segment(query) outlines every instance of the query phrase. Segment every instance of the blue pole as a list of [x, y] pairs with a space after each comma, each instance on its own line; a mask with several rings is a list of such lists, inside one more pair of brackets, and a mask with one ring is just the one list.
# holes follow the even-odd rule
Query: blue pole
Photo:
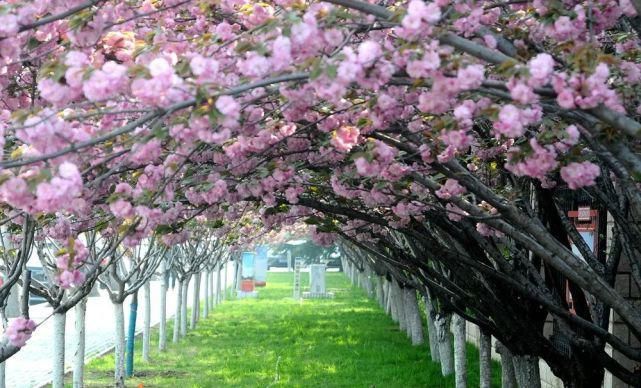
[[128, 330], [126, 350], [126, 377], [130, 377], [133, 375], [134, 361], [133, 357], [134, 355], [134, 350], [135, 332], [137, 312], [137, 292], [132, 295], [132, 299], [130, 305], [129, 325]]

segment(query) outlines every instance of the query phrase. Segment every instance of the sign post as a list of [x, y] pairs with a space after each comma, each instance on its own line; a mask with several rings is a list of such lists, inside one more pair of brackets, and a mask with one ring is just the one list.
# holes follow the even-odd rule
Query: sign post
[[301, 275], [300, 276], [301, 264], [301, 260], [297, 259], [295, 260], [294, 269], [294, 281], [293, 298], [298, 301], [301, 297], [301, 283], [300, 279]]

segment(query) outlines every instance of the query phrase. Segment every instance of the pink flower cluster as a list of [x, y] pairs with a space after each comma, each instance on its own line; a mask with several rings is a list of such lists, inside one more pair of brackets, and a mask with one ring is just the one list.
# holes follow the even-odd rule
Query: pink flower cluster
[[499, 112], [498, 119], [493, 123], [494, 133], [497, 137], [502, 136], [512, 138], [522, 136], [525, 132], [527, 126], [534, 124], [541, 120], [543, 111], [537, 106], [530, 108], [521, 109], [511, 104], [507, 104], [502, 106]]
[[514, 147], [510, 152], [505, 168], [509, 171], [518, 176], [526, 176], [538, 179], [544, 183], [550, 183], [545, 175], [554, 169], [559, 165], [556, 159], [557, 153], [552, 145], [541, 146], [535, 138], [531, 138], [529, 143], [532, 151], [532, 153], [519, 161], [515, 161], [521, 151], [518, 147]]
[[596, 183], [595, 180], [600, 174], [600, 170], [599, 166], [589, 161], [583, 162], [572, 162], [560, 169], [560, 177], [567, 183], [569, 188], [573, 190], [588, 186], [592, 186]]
[[113, 98], [121, 93], [125, 88], [128, 81], [127, 72], [127, 68], [112, 61], [108, 61], [103, 65], [101, 69], [93, 71], [87, 80], [83, 84], [83, 92], [86, 98], [91, 101], [102, 101]]
[[364, 157], [358, 157], [354, 162], [358, 173], [363, 176], [368, 177], [373, 177], [379, 175], [386, 167], [390, 165], [396, 156], [397, 150], [380, 141], [376, 140], [373, 155], [373, 159], [370, 161]]
[[445, 200], [464, 194], [466, 191], [465, 187], [459, 184], [458, 180], [449, 178], [435, 193], [437, 197]]
[[8, 339], [10, 344], [16, 347], [23, 347], [26, 343], [31, 337], [36, 328], [36, 324], [33, 320], [27, 319], [23, 317], [18, 317], [11, 321], [5, 332], [5, 335]]
[[151, 61], [148, 66], [151, 77], [150, 79], [140, 78], [136, 78], [131, 84], [131, 91], [134, 96], [144, 103], [153, 106], [165, 107], [179, 101], [186, 99], [187, 95], [183, 88], [184, 82], [179, 76], [175, 74], [174, 67], [165, 59], [160, 57]]
[[330, 144], [334, 146], [336, 150], [343, 152], [349, 152], [358, 142], [360, 132], [358, 128], [353, 126], [343, 126], [334, 131]]
[[67, 252], [59, 256], [56, 261], [56, 266], [59, 272], [56, 277], [56, 281], [59, 286], [66, 289], [75, 286], [79, 286], [83, 284], [85, 280], [85, 274], [80, 271], [80, 267], [84, 264], [89, 255], [89, 251], [81, 241], [77, 239], [71, 239], [67, 248]]
[[574, 74], [570, 76], [564, 73], [556, 75], [552, 81], [552, 85], [557, 95], [557, 102], [562, 108], [571, 109], [578, 107], [582, 109], [590, 109], [602, 104], [616, 111], [625, 112], [620, 99], [616, 92], [608, 87], [608, 82], [610, 74], [609, 67], [604, 63], [600, 63], [596, 68], [593, 74], [587, 77], [581, 74]]
[[429, 35], [432, 29], [431, 26], [437, 23], [441, 17], [441, 10], [436, 1], [427, 3], [421, 0], [411, 0], [408, 5], [407, 9], [407, 13], [404, 17], [401, 23], [401, 27], [397, 27], [395, 31], [399, 36], [405, 39], [412, 40], [420, 37]]
[[44, 182], [39, 184], [36, 189], [36, 201], [35, 208], [39, 211], [52, 213], [62, 210], [73, 210], [78, 204], [75, 200], [80, 197], [83, 189], [83, 184], [82, 177], [76, 165], [69, 162], [63, 162], [58, 168], [58, 174], [52, 178], [50, 182]]

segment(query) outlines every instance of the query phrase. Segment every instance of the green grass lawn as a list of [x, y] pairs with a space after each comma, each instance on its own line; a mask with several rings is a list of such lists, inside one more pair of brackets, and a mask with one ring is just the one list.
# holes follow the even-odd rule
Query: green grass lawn
[[[327, 288], [336, 295], [333, 300], [306, 300], [299, 302], [292, 299], [293, 273], [269, 273], [267, 287], [259, 290], [259, 298], [224, 302], [205, 320], [201, 320], [197, 329], [191, 332], [176, 345], [169, 343], [168, 352], [157, 353], [157, 330], [152, 338], [152, 363], [143, 363], [140, 357], [140, 340], [136, 344], [135, 375], [127, 381], [128, 386], [137, 387], [141, 384], [145, 387], [282, 387], [454, 387], [454, 377], [443, 378], [440, 374], [440, 366], [429, 361], [429, 346], [412, 347], [408, 339], [374, 301], [367, 299], [363, 291], [352, 287], [343, 273], [327, 273]], [[92, 361], [87, 365], [86, 382], [88, 387], [104, 387], [112, 385], [114, 360], [112, 354]], [[469, 364], [468, 380], [470, 387], [478, 386], [478, 353], [473, 346], [468, 346]], [[500, 387], [499, 364], [493, 363], [493, 386]], [[308, 274], [302, 273], [302, 283], [304, 288], [308, 281]]]

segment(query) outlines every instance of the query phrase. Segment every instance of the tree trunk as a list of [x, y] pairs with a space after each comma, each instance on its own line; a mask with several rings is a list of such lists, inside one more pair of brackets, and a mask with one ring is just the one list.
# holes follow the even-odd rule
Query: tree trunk
[[132, 296], [130, 304], [129, 324], [127, 338], [126, 361], [125, 376], [129, 377], [133, 376], [134, 368], [134, 358], [135, 332], [137, 316], [138, 298], [138, 292], [136, 291]]
[[411, 290], [407, 287], [402, 290], [403, 304], [403, 309], [406, 325], [405, 329], [407, 337], [411, 339], [412, 337], [412, 333], [414, 329], [412, 325], [414, 324], [412, 314], [410, 303], [410, 296]]
[[225, 264], [223, 268], [223, 287], [221, 295], [222, 296], [221, 301], [222, 301], [226, 300], [227, 292], [227, 268], [227, 264]]
[[53, 316], [53, 347], [54, 355], [52, 361], [53, 364], [52, 369], [52, 388], [64, 388], [64, 371], [65, 349], [65, 335], [66, 313], [55, 313]]
[[125, 332], [124, 311], [122, 303], [113, 303], [114, 310], [115, 324], [115, 345], [114, 349], [115, 355], [115, 363], [114, 374], [115, 386], [119, 388], [124, 388], [125, 362]]
[[385, 310], [385, 302], [384, 291], [383, 287], [384, 287], [383, 279], [381, 276], [377, 276], [376, 279], [376, 298], [378, 302], [380, 307]]
[[143, 298], [143, 335], [142, 354], [142, 358], [144, 362], [150, 362], [150, 352], [151, 320], [151, 295], [150, 282], [148, 281], [144, 284], [143, 293], [144, 293]]
[[385, 280], [385, 293], [386, 297], [385, 310], [388, 315], [391, 316], [393, 315], [392, 309], [393, 297], [393, 293], [392, 286], [391, 282], [386, 279]]
[[205, 281], [204, 294], [205, 298], [203, 312], [203, 318], [207, 318], [209, 314], [210, 302], [210, 272], [206, 270], [205, 275]]
[[216, 278], [215, 305], [217, 306], [221, 301], [222, 296], [221, 281], [221, 264], [217, 265]]
[[454, 372], [453, 357], [453, 349], [451, 337], [449, 330], [450, 316], [443, 314], [438, 314], [435, 322], [437, 330], [438, 346], [442, 375], [445, 376], [450, 375]]
[[429, 344], [431, 360], [434, 362], [440, 362], [440, 357], [438, 345], [438, 335], [436, 325], [435, 326], [436, 313], [430, 299], [427, 295], [424, 299], [425, 305], [425, 311], [428, 330]]
[[74, 355], [73, 376], [73, 388], [80, 388], [84, 387], [84, 373], [85, 351], [85, 321], [87, 300], [85, 296], [74, 308], [75, 312], [75, 336], [76, 350]]
[[467, 384], [466, 342], [466, 320], [457, 314], [453, 314], [454, 347], [455, 361], [455, 374], [456, 388], [466, 388]]
[[190, 324], [190, 328], [191, 330], [195, 329], [198, 318], [200, 307], [200, 288], [201, 274], [197, 272], [194, 277], [193, 292], [192, 299], [193, 297], [192, 304], [192, 308]]
[[541, 388], [539, 365], [538, 357], [527, 355], [513, 355], [513, 359], [514, 371], [518, 387], [521, 388]]
[[410, 289], [408, 297], [408, 304], [410, 316], [411, 328], [412, 328], [411, 333], [412, 345], [416, 346], [424, 344], [424, 336], [422, 322], [418, 305], [418, 301], [415, 289]]
[[399, 323], [399, 312], [397, 300], [398, 288], [394, 280], [392, 280], [389, 284], [390, 296], [389, 300], [390, 312], [391, 317], [394, 322]]
[[184, 283], [184, 281], [178, 281], [178, 288], [176, 291], [176, 301], [174, 321], [173, 334], [172, 342], [177, 343], [180, 337], [180, 333], [182, 310], [182, 298]]
[[481, 330], [480, 334], [479, 355], [480, 379], [480, 383], [479, 388], [491, 388], [491, 336], [485, 333]]
[[167, 300], [168, 278], [168, 274], [165, 268], [165, 265], [163, 261], [162, 274], [162, 279], [160, 289], [160, 311], [159, 334], [159, 341], [158, 346], [159, 352], [165, 351], [167, 342], [166, 323], [166, 314]]
[[180, 329], [180, 333], [181, 337], [185, 337], [187, 333], [188, 313], [187, 315], [188, 303], [188, 292], [190, 280], [190, 275], [185, 280], [183, 285], [182, 292], [181, 312]]
[[398, 319], [399, 327], [401, 331], [406, 331], [407, 323], [405, 315], [404, 300], [404, 290], [400, 288], [399, 284], [395, 284], [395, 304], [397, 308], [397, 315]]
[[501, 355], [502, 374], [501, 378], [502, 384], [502, 388], [517, 388], [516, 380], [514, 371], [513, 362], [513, 358], [512, 354], [501, 342], [497, 341], [496, 344], [496, 351]]

